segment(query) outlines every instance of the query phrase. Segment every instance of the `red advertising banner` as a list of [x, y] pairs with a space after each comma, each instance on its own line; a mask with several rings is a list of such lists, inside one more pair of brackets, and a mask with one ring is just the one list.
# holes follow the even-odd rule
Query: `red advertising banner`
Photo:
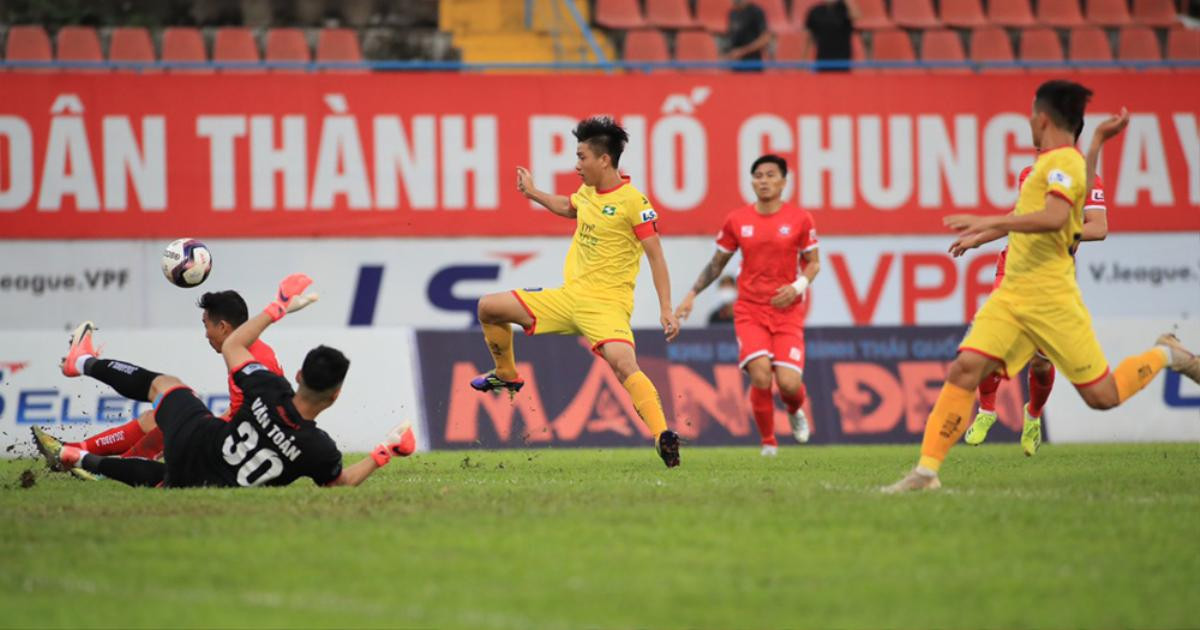
[[[484, 76], [453, 74], [94, 75], [9, 73], [0, 79], [0, 238], [376, 236], [496, 236], [570, 233], [571, 225], [531, 206], [515, 189], [515, 166], [530, 167], [540, 188], [568, 194], [578, 186], [571, 129], [578, 118], [597, 113], [616, 115], [633, 138], [620, 164], [660, 211], [664, 234], [713, 234], [726, 212], [752, 197], [747, 166], [764, 151], [782, 154], [791, 164], [788, 199], [814, 212], [823, 234], [942, 234], [941, 217], [948, 212], [1007, 212], [1016, 198], [1017, 173], [1034, 158], [1027, 121], [1033, 91], [1046, 76], [862, 76], [656, 74], [645, 76]], [[1096, 94], [1081, 144], [1088, 143], [1095, 120], [1126, 106], [1134, 114], [1126, 133], [1106, 147], [1102, 165], [1114, 231], [1200, 231], [1200, 83], [1158, 74], [1081, 74]]]

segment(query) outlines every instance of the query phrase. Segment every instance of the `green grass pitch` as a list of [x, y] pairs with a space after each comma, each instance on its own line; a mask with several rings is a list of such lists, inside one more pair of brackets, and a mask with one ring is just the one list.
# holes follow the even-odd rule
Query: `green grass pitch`
[[1028, 460], [1014, 444], [955, 449], [943, 472], [942, 492], [883, 497], [875, 489], [898, 478], [914, 461], [917, 447], [783, 447], [777, 459], [764, 459], [752, 448], [684, 449], [682, 468], [666, 471], [650, 449], [444, 452], [395, 461], [359, 489], [322, 490], [303, 482], [281, 489], [172, 491], [134, 490], [112, 482], [85, 483], [42, 469], [29, 489], [17, 481], [31, 460], [0, 462], [0, 627], [256, 627], [665, 628], [1180, 628], [1200, 625], [1200, 451], [1195, 444], [1050, 445]]

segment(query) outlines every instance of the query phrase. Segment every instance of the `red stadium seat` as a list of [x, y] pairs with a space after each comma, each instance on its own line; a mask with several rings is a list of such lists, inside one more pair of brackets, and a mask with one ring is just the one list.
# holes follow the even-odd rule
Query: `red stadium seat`
[[[349, 29], [320, 29], [318, 36], [316, 54], [316, 61], [321, 62], [329, 62], [352, 63], [361, 62], [363, 58], [357, 33]], [[327, 71], [336, 72], [361, 72], [364, 70], [345, 68], [346, 69], [332, 68]]]
[[151, 63], [155, 62], [156, 58], [153, 44], [147, 29], [139, 27], [120, 27], [114, 29], [111, 34], [109, 53], [108, 57], [110, 61], [119, 62], [128, 62]]
[[[202, 64], [207, 62], [208, 60], [202, 35], [198, 29], [185, 27], [172, 27], [164, 30], [162, 38], [162, 54], [161, 58], [163, 62], [190, 63]], [[208, 73], [213, 71], [211, 67], [200, 67], [196, 68], [189, 68], [171, 69], [172, 72], [189, 72]]]
[[941, 20], [947, 26], [961, 28], [972, 28], [987, 25], [987, 19], [984, 14], [980, 0], [941, 0]]
[[894, 28], [894, 24], [888, 16], [883, 0], [857, 0], [857, 4], [860, 14], [859, 19], [854, 22], [854, 26], [858, 29], [865, 29], [869, 30]]
[[595, 23], [606, 28], [618, 30], [641, 28], [646, 26], [646, 22], [643, 17], [637, 0], [596, 0], [594, 18]]
[[697, 23], [691, 14], [687, 0], [646, 0], [646, 11], [645, 20], [648, 25], [660, 28], [677, 29], [685, 29], [697, 27]]
[[[698, 30], [694, 31], [683, 31], [677, 34], [675, 45], [675, 60], [680, 61], [707, 62], [715, 62], [720, 60], [720, 55], [714, 38], [707, 31]], [[720, 69], [715, 68], [697, 68], [692, 71], [716, 72]]]
[[[51, 62], [52, 57], [50, 40], [45, 30], [40, 26], [14, 26], [9, 29], [6, 45], [5, 60], [12, 61]], [[49, 68], [39, 68], [35, 71], [48, 72], [55, 71]]]
[[1200, 61], [1200, 31], [1182, 28], [1169, 29], [1167, 34], [1166, 59], [1174, 61]]
[[695, 9], [697, 22], [708, 31], [714, 33], [726, 33], [728, 29], [728, 17], [732, 4], [732, 0], [697, 0]]
[[1167, 27], [1178, 24], [1179, 20], [1173, 0], [1133, 0], [1132, 20], [1136, 23], [1148, 26]]
[[1153, 30], [1148, 27], [1132, 26], [1121, 29], [1118, 41], [1118, 59], [1125, 61], [1161, 61], [1163, 57], [1158, 39]]
[[[1112, 62], [1113, 58], [1109, 40], [1107, 35], [1100, 27], [1089, 26], [1071, 29], [1069, 41], [1068, 56], [1071, 61], [1088, 62]], [[1107, 68], [1082, 68], [1086, 70], [1112, 71], [1112, 67]]]
[[[75, 61], [82, 62], [103, 62], [99, 38], [95, 29], [91, 27], [75, 26], [65, 26], [57, 33], [57, 60], [67, 62]], [[68, 69], [73, 72], [109, 72], [109, 69], [93, 68], [89, 69], [77, 67]]]
[[[922, 36], [921, 55], [922, 60], [926, 62], [965, 62], [966, 59], [961, 39], [956, 31], [945, 29], [935, 29], [925, 31]], [[935, 72], [957, 74], [968, 73], [969, 69], [964, 65], [958, 67], [936, 68], [930, 69]]]
[[[816, 45], [809, 45], [809, 34], [803, 30], [791, 33], [783, 34], [777, 38], [774, 57], [776, 61], [799, 62], [811, 62], [815, 60]], [[796, 71], [794, 69], [781, 71]]]
[[930, 0], [892, 0], [892, 19], [895, 24], [904, 28], [924, 29], [940, 27], [941, 22], [936, 15]]
[[1087, 9], [1086, 18], [1089, 23], [1101, 26], [1114, 27], [1128, 25], [1131, 21], [1127, 0], [1087, 0]]
[[[1011, 63], [1015, 61], [1011, 40], [1005, 29], [997, 26], [977, 28], [972, 33], [970, 40], [970, 60], [976, 63], [999, 62]], [[1008, 67], [983, 67], [982, 72], [1020, 72], [1017, 68], [1010, 66]]]
[[774, 34], [779, 34], [793, 31], [792, 26], [788, 19], [787, 12], [783, 0], [750, 0], [761, 8], [765, 14], [769, 31]]
[[[266, 42], [266, 61], [273, 62], [290, 62], [307, 63], [311, 60], [309, 47], [302, 30], [293, 28], [274, 28], [267, 31]], [[303, 68], [276, 68], [272, 71], [281, 72], [304, 72]]]
[[662, 62], [669, 61], [669, 57], [666, 39], [661, 31], [654, 29], [628, 31], [626, 35], [624, 45], [624, 60], [628, 62]]
[[988, 20], [992, 25], [1012, 27], [1023, 27], [1032, 26], [1036, 23], [1028, 0], [999, 0], [988, 3]]
[[1037, 0], [1037, 20], [1043, 25], [1057, 27], [1075, 27], [1083, 24], [1083, 17], [1080, 9], [1079, 0]]
[[[916, 58], [910, 37], [907, 32], [897, 29], [876, 30], [873, 35], [872, 46], [872, 59], [877, 62], [914, 62]], [[880, 70], [891, 73], [912, 73], [918, 71], [910, 67], [906, 68], [885, 67]]]
[[[1021, 60], [1035, 62], [1061, 62], [1065, 60], [1059, 34], [1053, 29], [1046, 27], [1036, 27], [1022, 31], [1020, 49]], [[1043, 63], [1033, 68], [1036, 70], [1061, 69], [1056, 65]]]
[[[857, 64], [867, 61], [866, 49], [861, 34], [855, 31], [852, 35], [851, 43], [852, 45], [852, 54], [851, 61]], [[851, 72], [857, 74], [878, 74], [880, 70], [874, 69], [862, 68], [854, 67]]]
[[[232, 62], [249, 63], [256, 63], [260, 62], [258, 46], [251, 29], [234, 27], [225, 27], [217, 29], [214, 41], [213, 54], [213, 61], [228, 63]], [[223, 68], [221, 72], [256, 72], [263, 71], [259, 68], [247, 67], [235, 67], [233, 68]]]

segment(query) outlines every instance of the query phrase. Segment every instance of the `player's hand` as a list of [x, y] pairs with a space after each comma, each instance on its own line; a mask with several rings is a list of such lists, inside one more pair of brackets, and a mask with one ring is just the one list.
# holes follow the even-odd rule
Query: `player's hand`
[[795, 287], [789, 284], [786, 284], [779, 287], [769, 303], [774, 307], [781, 309], [791, 306], [800, 296]]
[[274, 322], [280, 320], [285, 314], [299, 310], [318, 300], [319, 296], [316, 292], [306, 294], [305, 291], [313, 282], [311, 278], [305, 274], [296, 273], [290, 275], [281, 281], [275, 301], [271, 302], [264, 310]]
[[531, 173], [526, 168], [518, 166], [516, 170], [517, 172], [517, 188], [519, 192], [527, 198], [532, 198], [532, 192], [534, 189]]
[[1122, 107], [1120, 113], [1107, 119], [1099, 124], [1093, 136], [1092, 144], [1103, 143], [1120, 134], [1128, 124], [1129, 120], [1129, 113], [1126, 107]]
[[965, 214], [956, 214], [944, 217], [943, 224], [953, 230], [959, 232], [968, 233], [981, 231], [986, 228], [986, 223], [987, 217], [977, 215]]
[[693, 309], [696, 295], [694, 291], [689, 291], [681, 302], [674, 311], [675, 318], [680, 322], [685, 321], [690, 315]]
[[968, 250], [976, 248], [980, 246], [979, 238], [979, 233], [972, 233], [959, 236], [951, 245], [948, 251], [952, 254], [952, 257], [956, 258], [962, 256]]
[[663, 309], [660, 315], [660, 322], [663, 327], [665, 337], [667, 342], [671, 342], [678, 336], [680, 328], [678, 317], [668, 309]]
[[410, 423], [404, 422], [394, 427], [387, 435], [384, 442], [392, 455], [400, 457], [405, 457], [412, 454], [416, 449], [416, 441]]

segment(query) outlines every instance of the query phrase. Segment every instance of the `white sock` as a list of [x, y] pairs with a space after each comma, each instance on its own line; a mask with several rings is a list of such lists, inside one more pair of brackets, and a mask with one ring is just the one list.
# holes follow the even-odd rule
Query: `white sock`
[[1164, 345], [1158, 345], [1154, 347], [1162, 352], [1167, 361], [1168, 367], [1171, 362], [1172, 357], [1171, 350], [1168, 346]]
[[918, 465], [915, 469], [915, 473], [928, 477], [937, 477], [937, 472], [923, 466]]
[[85, 374], [84, 370], [87, 359], [95, 358], [91, 355], [82, 355], [76, 359], [75, 367], [76, 371], [80, 374]]

